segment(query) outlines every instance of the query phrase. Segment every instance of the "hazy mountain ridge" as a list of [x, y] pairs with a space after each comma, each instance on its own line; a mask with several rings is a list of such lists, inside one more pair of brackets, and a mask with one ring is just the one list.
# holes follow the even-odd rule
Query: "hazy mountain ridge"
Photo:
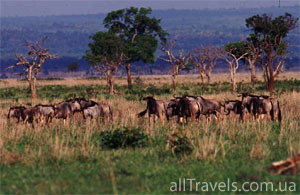
[[[73, 61], [78, 61], [84, 54], [88, 46], [89, 36], [100, 30], [104, 30], [102, 22], [106, 14], [92, 14], [88, 15], [60, 16], [26, 17], [1, 18], [1, 66], [0, 71], [4, 72], [6, 67], [10, 65], [14, 62], [14, 53], [24, 53], [27, 49], [23, 46], [25, 40], [30, 40], [35, 41], [46, 35], [51, 37], [46, 41], [45, 47], [49, 48], [52, 53], [57, 53], [61, 58], [54, 61], [48, 61], [45, 67], [48, 71], [61, 70], [65, 70], [67, 64]], [[161, 24], [172, 36], [177, 35], [178, 39], [177, 49], [183, 49], [187, 51], [199, 45], [215, 45], [222, 46], [230, 41], [236, 41], [244, 39], [249, 32], [245, 25], [245, 18], [257, 14], [267, 13], [276, 16], [289, 12], [295, 17], [299, 17], [299, 6], [297, 7], [289, 7], [281, 8], [275, 7], [271, 8], [251, 9], [231, 9], [209, 10], [154, 10], [152, 15], [157, 18], [161, 18]], [[287, 40], [292, 43], [290, 49], [292, 52], [289, 56], [289, 63], [287, 63], [287, 67], [300, 64], [298, 55], [300, 50], [299, 35], [299, 27], [288, 35]], [[86, 62], [80, 59], [81, 70], [85, 70], [89, 67]], [[158, 63], [152, 68], [159, 68], [164, 65]], [[157, 55], [162, 55], [158, 48]]]

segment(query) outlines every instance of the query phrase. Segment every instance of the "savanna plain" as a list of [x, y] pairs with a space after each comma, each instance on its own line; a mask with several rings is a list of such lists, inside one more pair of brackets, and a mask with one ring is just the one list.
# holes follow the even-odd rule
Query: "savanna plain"
[[[43, 79], [38, 80], [37, 92], [39, 97], [35, 104], [52, 104], [75, 97], [82, 97], [109, 104], [113, 110], [113, 123], [104, 119], [90, 120], [84, 120], [81, 114], [77, 113], [71, 117], [69, 125], [64, 125], [63, 120], [55, 119], [49, 126], [36, 123], [34, 128], [12, 120], [8, 121], [7, 116], [8, 111], [11, 106], [23, 105], [27, 106], [31, 104], [30, 92], [25, 81], [16, 79], [0, 80], [0, 151], [1, 186], [0, 193], [5, 194], [63, 194], [132, 193], [156, 194], [161, 193], [170, 194], [171, 182], [178, 182], [179, 178], [194, 178], [198, 181], [213, 182], [225, 182], [229, 180], [238, 183], [237, 187], [241, 187], [243, 182], [272, 182], [277, 189], [280, 182], [293, 182], [297, 185], [295, 191], [276, 192], [287, 194], [300, 192], [300, 180], [299, 175], [275, 175], [266, 171], [272, 162], [282, 160], [298, 153], [300, 149], [300, 87], [299, 73], [283, 73], [275, 83], [275, 90], [270, 94], [266, 92], [262, 80], [255, 84], [251, 84], [248, 79], [249, 75], [240, 73], [237, 77], [238, 83], [238, 92], [250, 92], [254, 94], [268, 94], [279, 100], [282, 113], [282, 120], [281, 124], [263, 119], [259, 121], [248, 119], [241, 123], [237, 115], [231, 114], [222, 120], [211, 119], [208, 123], [203, 115], [198, 122], [178, 125], [176, 117], [162, 123], [158, 120], [149, 124], [147, 117], [137, 119], [137, 114], [146, 108], [146, 102], [140, 97], [153, 95], [160, 100], [172, 100], [171, 79], [167, 76], [147, 76], [135, 77], [132, 89], [127, 89], [126, 78], [117, 78], [115, 88], [118, 94], [114, 95], [108, 95], [104, 78], [93, 78]], [[231, 92], [231, 86], [228, 75], [222, 74], [213, 74], [211, 84], [207, 84], [204, 91], [197, 75], [180, 75], [177, 81], [177, 95], [190, 94], [218, 100], [233, 99], [242, 99]], [[199, 188], [198, 193], [221, 193], [221, 191], [202, 191]], [[275, 193], [264, 189], [258, 193]], [[242, 191], [238, 193], [247, 193]]]

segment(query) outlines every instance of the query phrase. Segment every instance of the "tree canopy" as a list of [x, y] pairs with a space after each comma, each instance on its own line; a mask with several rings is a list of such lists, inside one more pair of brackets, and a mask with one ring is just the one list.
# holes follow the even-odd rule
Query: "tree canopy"
[[128, 58], [128, 62], [134, 62], [142, 60], [143, 62], [148, 63], [146, 62], [154, 63], [155, 58], [154, 53], [156, 51], [158, 44], [157, 38], [164, 42], [166, 41], [167, 32], [160, 27], [160, 19], [156, 19], [155, 17], [149, 17], [152, 11], [152, 8], [141, 8], [129, 7], [131, 8], [117, 10], [112, 12], [108, 13], [104, 20], [104, 24], [108, 31], [117, 35], [122, 35], [122, 40], [125, 46], [124, 48], [124, 52]]
[[274, 18], [266, 14], [259, 15], [255, 15], [246, 19], [246, 26], [252, 30], [255, 34], [251, 34], [247, 41], [251, 40], [251, 42], [255, 43], [255, 47], [261, 48], [262, 69], [264, 73], [264, 77], [266, 84], [266, 88], [271, 91], [274, 87], [274, 78], [283, 71], [287, 54], [288, 53], [287, 49], [289, 45], [284, 39], [290, 31], [296, 28], [298, 23], [298, 18], [294, 18], [291, 14], [285, 12], [285, 15]]

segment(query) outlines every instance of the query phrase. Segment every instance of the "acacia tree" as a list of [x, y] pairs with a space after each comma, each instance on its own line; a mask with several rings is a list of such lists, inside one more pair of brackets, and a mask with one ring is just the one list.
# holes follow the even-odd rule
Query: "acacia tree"
[[244, 46], [244, 42], [240, 41], [242, 42], [239, 42], [229, 43], [225, 45], [224, 50], [220, 50], [220, 54], [227, 62], [229, 66], [230, 75], [233, 91], [234, 92], [236, 92], [236, 77], [235, 79], [236, 72], [239, 67], [239, 61], [244, 58], [247, 54], [247, 50], [243, 50]]
[[251, 74], [251, 83], [253, 83], [253, 84], [257, 82], [256, 71], [256, 63], [259, 61], [261, 61], [262, 50], [261, 49], [261, 42], [258, 40], [256, 35], [254, 34], [250, 34], [250, 37], [248, 37], [246, 43], [245, 41], [245, 45], [246, 49], [243, 48], [243, 50], [247, 50], [248, 54], [243, 58], [248, 62], [248, 66]]
[[188, 65], [189, 61], [189, 57], [184, 55], [183, 52], [184, 51], [180, 51], [178, 56], [175, 56], [172, 51], [175, 45], [176, 41], [176, 39], [171, 39], [166, 42], [161, 44], [161, 49], [167, 56], [167, 58], [159, 58], [171, 64], [171, 70], [172, 84], [172, 88], [174, 95], [176, 92], [176, 78], [177, 76], [180, 72], [182, 70]]
[[211, 79], [211, 74], [214, 67], [215, 67], [216, 63], [219, 58], [220, 54], [219, 55], [220, 48], [212, 46], [207, 46], [207, 54], [208, 66], [206, 71], [207, 81], [209, 84]]
[[15, 53], [15, 57], [17, 58], [18, 62], [15, 64], [8, 67], [8, 69], [11, 69], [17, 67], [23, 67], [23, 73], [21, 74], [25, 75], [28, 82], [31, 93], [32, 99], [36, 99], [37, 98], [36, 87], [36, 83], [37, 77], [43, 65], [47, 59], [57, 58], [58, 56], [54, 54], [49, 54], [49, 49], [43, 48], [44, 41], [49, 37], [46, 36], [39, 42], [34, 43], [26, 41], [25, 40], [25, 45], [28, 49], [29, 51], [26, 56], [21, 54], [19, 55]]
[[216, 64], [216, 63], [219, 58], [219, 48], [212, 46], [201, 46], [191, 51], [190, 58], [194, 66], [196, 66], [200, 74], [202, 82], [203, 88], [204, 86], [204, 78], [206, 75], [207, 79], [207, 83], [210, 83], [211, 77], [211, 73]]
[[166, 40], [165, 36], [168, 34], [164, 31], [160, 25], [160, 20], [153, 17], [149, 17], [152, 11], [152, 8], [140, 8], [130, 7], [130, 8], [113, 11], [107, 14], [106, 18], [104, 20], [104, 25], [111, 33], [115, 33], [117, 36], [122, 35], [122, 40], [126, 46], [124, 48], [124, 52], [128, 58], [124, 64], [127, 74], [128, 87], [131, 88], [132, 84], [131, 73], [131, 64], [134, 62], [142, 61], [145, 63], [154, 63], [155, 58], [153, 53], [157, 50], [158, 43], [157, 36], [161, 41], [165, 42]]
[[93, 66], [96, 70], [100, 72], [106, 77], [108, 89], [109, 94], [114, 94], [114, 76], [121, 65], [126, 61], [126, 57], [123, 51], [124, 46], [122, 43], [121, 38], [110, 32], [102, 32], [100, 31], [90, 37], [94, 41], [91, 43], [89, 43], [89, 48], [86, 52], [86, 55], [82, 57], [87, 60], [91, 66]]
[[271, 92], [274, 88], [274, 80], [276, 76], [283, 72], [287, 54], [288, 43], [283, 40], [287, 35], [290, 31], [296, 28], [298, 23], [298, 18], [294, 18], [291, 14], [287, 13], [283, 16], [280, 16], [272, 19], [272, 17], [265, 14], [261, 15], [257, 15], [250, 17], [246, 19], [246, 26], [255, 32], [254, 33], [259, 41], [261, 41], [262, 55], [262, 60], [261, 67], [264, 74], [264, 78], [267, 90]]
[[193, 49], [189, 55], [189, 57], [194, 66], [196, 67], [200, 75], [202, 84], [202, 85], [203, 90], [205, 86], [204, 82], [204, 79], [206, 72], [207, 63], [208, 59], [207, 60], [208, 52], [207, 47], [202, 46], [198, 46], [200, 47]]

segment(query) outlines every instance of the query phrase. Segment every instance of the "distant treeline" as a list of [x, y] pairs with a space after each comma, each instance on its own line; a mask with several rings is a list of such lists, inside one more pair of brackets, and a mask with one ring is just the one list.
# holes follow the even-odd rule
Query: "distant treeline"
[[[104, 29], [102, 21], [106, 14], [92, 14], [91, 15], [65, 16], [27, 17], [1, 18], [1, 59], [0, 72], [6, 72], [6, 68], [15, 62], [14, 53], [23, 53], [27, 51], [24, 45], [25, 40], [34, 41], [39, 40], [46, 35], [50, 36], [49, 40], [45, 43], [45, 47], [50, 49], [51, 52], [58, 54], [61, 58], [46, 62], [43, 71], [64, 71], [70, 63], [77, 61], [80, 65], [78, 71], [84, 70], [88, 71], [89, 67], [87, 63], [82, 58], [88, 48], [89, 36], [96, 32]], [[246, 37], [249, 32], [245, 26], [245, 18], [256, 14], [267, 13], [276, 16], [289, 12], [295, 17], [299, 17], [299, 7], [294, 7], [250, 9], [232, 9], [210, 10], [169, 10], [153, 11], [154, 16], [162, 19], [160, 24], [173, 36], [178, 35], [177, 49], [182, 49], [187, 52], [200, 45], [214, 45], [223, 47], [224, 44], [234, 41], [238, 41]], [[290, 52], [286, 65], [286, 69], [289, 69], [300, 64], [299, 55], [300, 49], [299, 36], [300, 32], [300, 26], [289, 34], [287, 38], [291, 44], [289, 48]], [[168, 65], [162, 62], [158, 61], [153, 65], [148, 65], [144, 67], [144, 63], [138, 63], [138, 66], [133, 67], [132, 72], [144, 71], [149, 74], [157, 69], [165, 71]], [[162, 55], [158, 48], [156, 56]], [[224, 63], [220, 62], [219, 67]]]

